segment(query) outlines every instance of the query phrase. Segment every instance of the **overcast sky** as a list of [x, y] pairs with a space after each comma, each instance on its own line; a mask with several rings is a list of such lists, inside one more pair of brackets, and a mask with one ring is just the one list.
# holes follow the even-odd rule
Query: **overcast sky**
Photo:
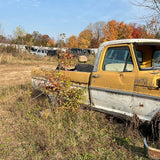
[[0, 22], [5, 35], [6, 36], [9, 34], [13, 34], [13, 30], [18, 26], [23, 27], [27, 33], [31, 33], [31, 35], [33, 31], [38, 31], [42, 34], [47, 34], [51, 37], [57, 39], [59, 34], [65, 33], [67, 37], [74, 35], [78, 36], [80, 32], [84, 30], [90, 23], [94, 23], [98, 21], [103, 21], [107, 22], [113, 19], [117, 21], [124, 21], [125, 23], [129, 23], [133, 22], [141, 23], [139, 18], [143, 14], [145, 10], [141, 8], [136, 7], [130, 3], [133, 0], [0, 0]]

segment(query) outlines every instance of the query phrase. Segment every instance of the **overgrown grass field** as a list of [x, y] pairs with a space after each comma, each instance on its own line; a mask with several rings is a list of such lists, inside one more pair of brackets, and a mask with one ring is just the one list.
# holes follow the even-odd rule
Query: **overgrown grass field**
[[[93, 111], [92, 108], [87, 109], [82, 106], [77, 110], [74, 111], [66, 110], [54, 106], [49, 100], [47, 96], [43, 95], [37, 98], [35, 98], [39, 93], [33, 89], [30, 80], [24, 84], [13, 85], [9, 87], [3, 87], [0, 92], [0, 160], [53, 160], [106, 160], [129, 160], [133, 159], [138, 160], [144, 160], [148, 158], [144, 155], [143, 142], [143, 138], [139, 131], [135, 130], [126, 122], [105, 114]], [[46, 59], [31, 57], [26, 58], [18, 56], [15, 56], [7, 54], [8, 58], [3, 55], [1, 57], [0, 65], [5, 63], [15, 65], [15, 63], [20, 63], [26, 65], [35, 62], [40, 65], [49, 62], [57, 62], [47, 57]]]
[[29, 84], [21, 85], [3, 89], [0, 95], [0, 112], [1, 122], [0, 155], [0, 159], [31, 159], [35, 160], [44, 159], [84, 159], [88, 160], [93, 159], [147, 159], [144, 155], [143, 144], [143, 138], [139, 135], [137, 131], [131, 131], [131, 128], [124, 122], [118, 121], [108, 117], [104, 114], [90, 110], [81, 108], [75, 111], [62, 110], [61, 108], [55, 108], [48, 100], [47, 96], [41, 96], [35, 99], [34, 98], [38, 93], [34, 91], [30, 83]]

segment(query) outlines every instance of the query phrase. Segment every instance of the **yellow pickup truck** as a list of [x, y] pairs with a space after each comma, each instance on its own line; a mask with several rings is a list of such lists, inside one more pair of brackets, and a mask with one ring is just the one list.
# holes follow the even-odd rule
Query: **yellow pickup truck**
[[[64, 71], [73, 83], [74, 86], [81, 87], [87, 87], [88, 89], [87, 96], [88, 94], [88, 101], [85, 102], [90, 104], [93, 108], [100, 111], [112, 114], [118, 116], [127, 117], [131, 117], [136, 114], [142, 122], [151, 122], [156, 116], [160, 110], [160, 40], [152, 39], [125, 39], [123, 40], [118, 40], [110, 41], [102, 43], [99, 47], [94, 66], [89, 65], [85, 64], [79, 64], [73, 69], [69, 71]], [[33, 69], [32, 76], [32, 83], [35, 88], [39, 88], [38, 84], [43, 82], [45, 78], [39, 75], [35, 75]]]

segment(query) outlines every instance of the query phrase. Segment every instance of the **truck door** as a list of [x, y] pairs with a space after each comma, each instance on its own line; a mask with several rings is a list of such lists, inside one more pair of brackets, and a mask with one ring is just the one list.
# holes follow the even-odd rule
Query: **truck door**
[[93, 107], [94, 107], [99, 110], [100, 110], [114, 114], [127, 115], [131, 116], [132, 114], [132, 96], [134, 83], [135, 75], [134, 63], [133, 62], [131, 53], [129, 45], [122, 45], [120, 46], [110, 47], [106, 47], [103, 52], [101, 56], [101, 58], [98, 69], [97, 71], [92, 73], [90, 90]]

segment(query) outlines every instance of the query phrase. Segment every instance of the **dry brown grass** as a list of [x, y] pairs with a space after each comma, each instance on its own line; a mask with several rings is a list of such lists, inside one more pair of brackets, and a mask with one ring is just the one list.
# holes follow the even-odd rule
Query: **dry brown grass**
[[0, 132], [1, 136], [0, 141], [0, 154], [2, 159], [49, 159], [87, 159], [85, 160], [95, 159], [147, 159], [143, 153], [143, 139], [140, 135], [138, 136], [133, 134], [128, 135], [124, 124], [107, 118], [105, 114], [87, 110], [80, 109], [73, 112], [61, 110], [62, 109], [57, 110], [48, 100], [46, 96], [42, 96], [34, 100], [31, 99], [39, 93], [33, 91], [31, 84], [26, 84], [25, 85], [21, 85], [3, 89], [0, 95], [0, 115], [1, 119], [0, 124], [1, 129]]
[[0, 83], [0, 88], [7, 86], [12, 86], [16, 84], [23, 84], [31, 80], [31, 70], [35, 67], [54, 68], [55, 68], [57, 64], [57, 60], [56, 57], [41, 57], [33, 56], [27, 53], [22, 53], [14, 55], [15, 54], [9, 53], [4, 52], [0, 54], [0, 76], [1, 74]]
[[0, 54], [0, 64], [11, 63], [13, 61], [13, 57], [12, 54]]
[[0, 53], [0, 64], [23, 64], [25, 65], [36, 64], [38, 65], [39, 63], [44, 64], [51, 64], [55, 63], [56, 65], [57, 61], [57, 57], [56, 56], [52, 57], [40, 57], [33, 55], [30, 54], [26, 52], [24, 53], [11, 53], [4, 52]]
[[143, 137], [132, 134], [128, 134], [124, 123], [120, 123], [110, 119], [104, 114], [92, 111], [80, 109], [74, 112], [58, 110], [49, 102], [47, 96], [42, 96], [34, 100], [33, 99], [38, 93], [34, 91], [30, 83], [30, 72], [33, 67], [38, 65], [49, 68], [55, 64], [57, 62], [49, 62], [48, 57], [42, 59], [40, 58], [32, 60], [28, 58], [15, 58], [12, 54], [12, 63], [8, 57], [7, 63], [0, 65], [0, 72], [1, 76], [0, 81], [0, 88], [1, 86], [0, 96], [0, 160], [20, 160], [24, 159], [29, 160], [38, 160], [43, 159], [47, 160], [54, 159], [79, 159], [83, 160], [100, 159], [139, 159], [143, 160], [147, 159], [143, 153]]

